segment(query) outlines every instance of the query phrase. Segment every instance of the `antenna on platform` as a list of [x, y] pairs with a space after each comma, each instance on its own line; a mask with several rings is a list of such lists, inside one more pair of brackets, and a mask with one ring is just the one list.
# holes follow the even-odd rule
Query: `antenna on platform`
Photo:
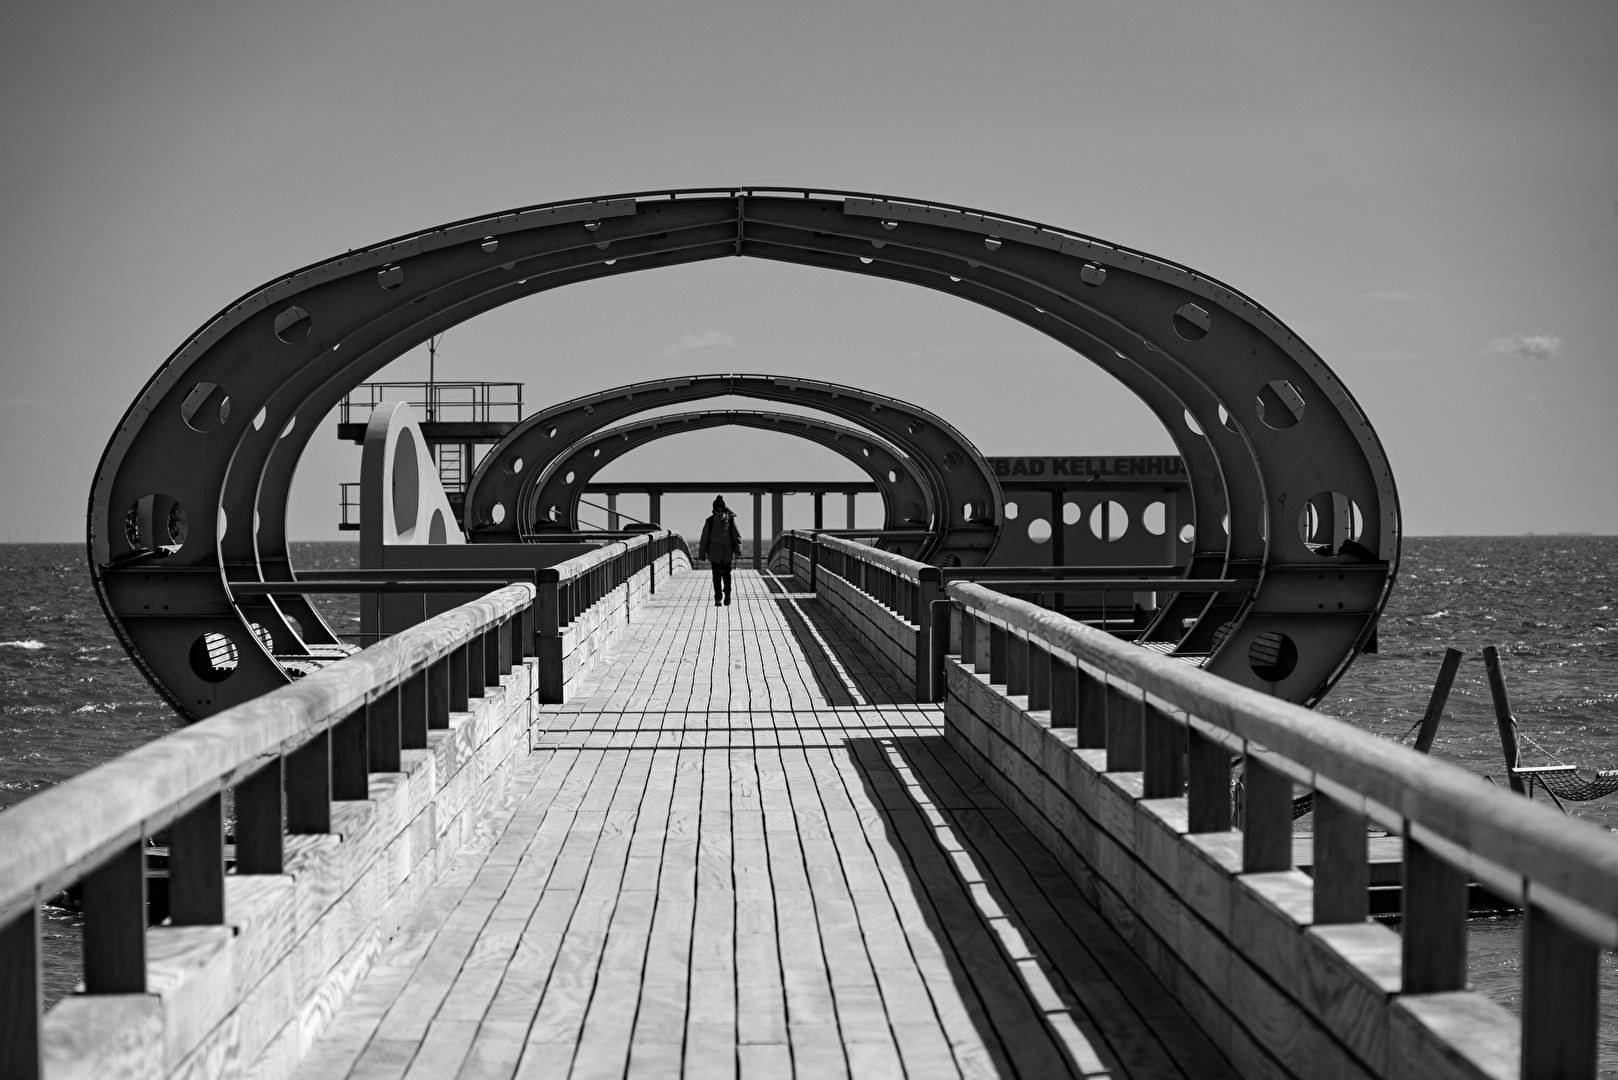
[[431, 421], [436, 420], [436, 406], [437, 402], [436, 383], [436, 351], [438, 343], [446, 335], [442, 333], [429, 338], [429, 377], [426, 388], [426, 420]]

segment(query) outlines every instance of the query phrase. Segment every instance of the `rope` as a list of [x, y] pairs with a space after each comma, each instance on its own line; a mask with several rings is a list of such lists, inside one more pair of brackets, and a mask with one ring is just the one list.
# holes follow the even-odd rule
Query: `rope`
[[1515, 718], [1513, 718], [1513, 725], [1521, 736], [1527, 742], [1558, 765], [1563, 765], [1567, 763], [1561, 761], [1557, 756], [1544, 748], [1516, 722]]

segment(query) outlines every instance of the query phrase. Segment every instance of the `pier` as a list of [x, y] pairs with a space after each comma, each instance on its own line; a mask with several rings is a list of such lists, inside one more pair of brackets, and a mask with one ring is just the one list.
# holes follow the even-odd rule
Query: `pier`
[[[733, 604], [720, 608], [676, 537], [658, 533], [618, 544], [438, 616], [264, 698], [235, 707], [0, 814], [0, 882], [5, 882], [5, 1076], [1593, 1076], [1598, 950], [1611, 944], [1615, 875], [1603, 837], [1428, 759], [975, 584], [956, 582], [917, 619], [926, 566], [833, 537], [788, 533], [763, 573], [738, 570]], [[1478, 877], [1528, 909], [1524, 1021], [1465, 988], [1465, 888]], [[39, 1012], [37, 903], [82, 882], [86, 923], [83, 991]], [[1367, 919], [1368, 820], [1403, 834], [1404, 933]], [[144, 925], [143, 837], [166, 825], [172, 854], [168, 919]], [[1312, 878], [1297, 870], [1290, 826], [1294, 782], [1306, 777], [1317, 795]], [[1248, 755], [1243, 829], [1232, 829], [1229, 761], [1238, 747]], [[235, 814], [236, 863], [226, 873], [221, 831], [226, 790]]]

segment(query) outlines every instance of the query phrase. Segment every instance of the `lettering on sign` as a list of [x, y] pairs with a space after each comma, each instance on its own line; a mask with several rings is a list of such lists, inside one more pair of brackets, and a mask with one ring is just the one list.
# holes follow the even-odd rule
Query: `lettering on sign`
[[1069, 477], [1083, 479], [1157, 479], [1184, 482], [1188, 479], [1182, 458], [1178, 456], [1021, 456], [986, 458], [997, 478]]

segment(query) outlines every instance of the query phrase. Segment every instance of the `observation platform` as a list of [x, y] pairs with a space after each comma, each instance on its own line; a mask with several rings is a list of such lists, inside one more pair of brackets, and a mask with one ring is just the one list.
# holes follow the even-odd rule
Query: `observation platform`
[[534, 750], [516, 765], [511, 781], [304, 1058], [296, 1077], [948, 1077], [1234, 1077], [1217, 1049], [1042, 846], [944, 741], [942, 707], [922, 703], [791, 578], [738, 569], [732, 606], [715, 608], [706, 571], [680, 573], [660, 584], [566, 704], [539, 706]]

